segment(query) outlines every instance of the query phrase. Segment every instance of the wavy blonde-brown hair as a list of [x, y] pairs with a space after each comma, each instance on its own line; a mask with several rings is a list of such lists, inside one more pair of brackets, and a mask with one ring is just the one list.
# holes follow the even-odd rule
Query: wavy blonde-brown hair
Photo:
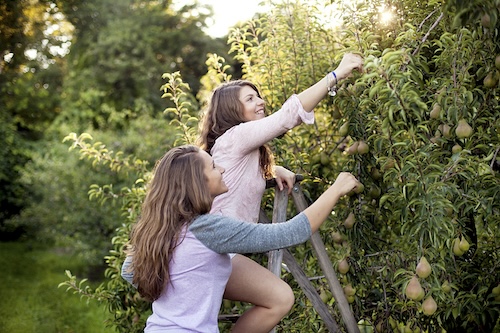
[[[198, 143], [200, 147], [209, 153], [213, 147], [217, 138], [224, 134], [229, 129], [246, 121], [243, 116], [243, 105], [239, 99], [239, 94], [242, 87], [248, 86], [256, 92], [259, 98], [262, 98], [258, 89], [252, 82], [244, 80], [235, 80], [222, 84], [214, 90], [211, 99], [205, 112], [201, 117], [200, 126], [200, 135], [198, 139]], [[274, 157], [267, 144], [259, 147], [260, 157], [260, 164], [261, 170], [265, 178], [269, 178], [273, 177]]]
[[199, 153], [201, 148], [189, 145], [185, 145], [169, 150], [155, 165], [153, 177], [150, 183], [142, 206], [141, 217], [132, 230], [130, 242], [130, 252], [133, 256], [131, 269], [134, 273], [133, 283], [138, 286], [138, 290], [143, 297], [150, 301], [157, 300], [168, 285], [169, 279], [169, 264], [176, 246], [180, 243], [184, 226], [192, 221], [195, 217], [209, 212], [213, 200], [210, 194], [204, 172], [204, 163]]

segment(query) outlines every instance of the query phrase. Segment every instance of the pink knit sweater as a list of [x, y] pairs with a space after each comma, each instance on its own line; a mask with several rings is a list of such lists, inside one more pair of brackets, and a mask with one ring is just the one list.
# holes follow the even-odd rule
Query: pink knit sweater
[[296, 94], [292, 95], [284, 104], [280, 110], [262, 119], [243, 123], [233, 127], [217, 139], [211, 151], [212, 156], [216, 164], [226, 169], [223, 178], [230, 191], [216, 197], [213, 203], [211, 213], [237, 218], [249, 222], [258, 222], [260, 205], [265, 188], [265, 180], [261, 172], [259, 162], [259, 147], [302, 123], [314, 124], [314, 112], [305, 112]]

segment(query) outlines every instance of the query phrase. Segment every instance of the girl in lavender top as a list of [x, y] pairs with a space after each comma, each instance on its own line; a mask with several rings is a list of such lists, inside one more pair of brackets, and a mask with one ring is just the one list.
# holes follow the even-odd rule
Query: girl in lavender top
[[[311, 87], [296, 95], [292, 95], [283, 105], [280, 110], [266, 117], [265, 104], [256, 86], [250, 82], [242, 80], [233, 81], [223, 84], [214, 90], [212, 97], [201, 123], [200, 146], [213, 156], [215, 163], [226, 169], [223, 178], [228, 187], [228, 192], [216, 197], [210, 213], [237, 218], [249, 222], [257, 222], [266, 179], [275, 177], [281, 191], [286, 186], [290, 192], [295, 180], [295, 174], [285, 168], [274, 165], [273, 156], [266, 143], [302, 123], [310, 124], [314, 123], [314, 108], [339, 81], [349, 76], [354, 69], [362, 70], [362, 59], [358, 55], [346, 54], [337, 68]], [[255, 333], [260, 332], [268, 332], [289, 312], [294, 302], [294, 295], [289, 285], [257, 263], [243, 255], [235, 255], [232, 259], [232, 272], [225, 290], [224, 298], [252, 303], [253, 307], [242, 315], [233, 327], [233, 332]]]
[[[228, 253], [240, 253], [261, 252], [295, 245], [305, 241], [321, 226], [339, 199], [361, 184], [349, 173], [341, 173], [332, 186], [328, 189], [308, 208], [287, 222], [276, 224], [254, 224], [218, 214], [209, 214], [214, 198], [229, 191], [222, 177], [224, 168], [216, 164], [209, 154], [195, 146], [180, 146], [170, 150], [157, 163], [142, 207], [141, 218], [133, 227], [131, 235], [129, 254], [122, 268], [122, 276], [137, 287], [141, 295], [152, 302], [153, 313], [147, 320], [145, 332], [197, 332], [210, 333], [219, 332], [217, 318], [228, 279], [230, 279], [233, 262]], [[240, 324], [239, 330], [244, 332], [246, 327]]]

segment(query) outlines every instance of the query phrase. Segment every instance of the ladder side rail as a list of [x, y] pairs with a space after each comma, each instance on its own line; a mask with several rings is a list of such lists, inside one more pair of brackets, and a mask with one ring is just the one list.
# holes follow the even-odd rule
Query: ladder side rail
[[[324, 273], [337, 304], [338, 304], [339, 310], [349, 333], [360, 333], [360, 331], [349, 304], [333, 268], [333, 265], [326, 251], [324, 244], [318, 231], [311, 236], [311, 242], [314, 250], [318, 258], [320, 266]], [[300, 212], [304, 211], [308, 206], [307, 202], [299, 184], [295, 184], [292, 195], [296, 208]]]

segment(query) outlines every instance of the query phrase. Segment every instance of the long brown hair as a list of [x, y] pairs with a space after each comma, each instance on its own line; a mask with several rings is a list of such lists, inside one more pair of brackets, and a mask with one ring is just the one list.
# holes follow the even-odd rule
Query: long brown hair
[[209, 212], [213, 200], [209, 192], [204, 171], [204, 164], [198, 147], [186, 145], [171, 149], [156, 163], [153, 177], [150, 183], [142, 206], [141, 217], [132, 230], [130, 243], [131, 254], [133, 254], [132, 267], [134, 274], [133, 282], [137, 285], [141, 295], [150, 301], [156, 300], [167, 286], [169, 279], [169, 266], [174, 249], [179, 244], [184, 225], [191, 222], [195, 217]]
[[[222, 84], [214, 90], [211, 99], [205, 112], [201, 117], [200, 126], [200, 135], [198, 139], [198, 145], [209, 153], [213, 147], [217, 138], [218, 138], [231, 128], [246, 121], [243, 117], [243, 105], [239, 99], [239, 94], [242, 87], [247, 86], [251, 87], [257, 94], [260, 99], [261, 97], [257, 88], [253, 83], [243, 80], [236, 80], [228, 82]], [[274, 164], [274, 157], [267, 144], [259, 147], [260, 157], [260, 164], [261, 170], [265, 178], [270, 178], [273, 176], [272, 171]]]

